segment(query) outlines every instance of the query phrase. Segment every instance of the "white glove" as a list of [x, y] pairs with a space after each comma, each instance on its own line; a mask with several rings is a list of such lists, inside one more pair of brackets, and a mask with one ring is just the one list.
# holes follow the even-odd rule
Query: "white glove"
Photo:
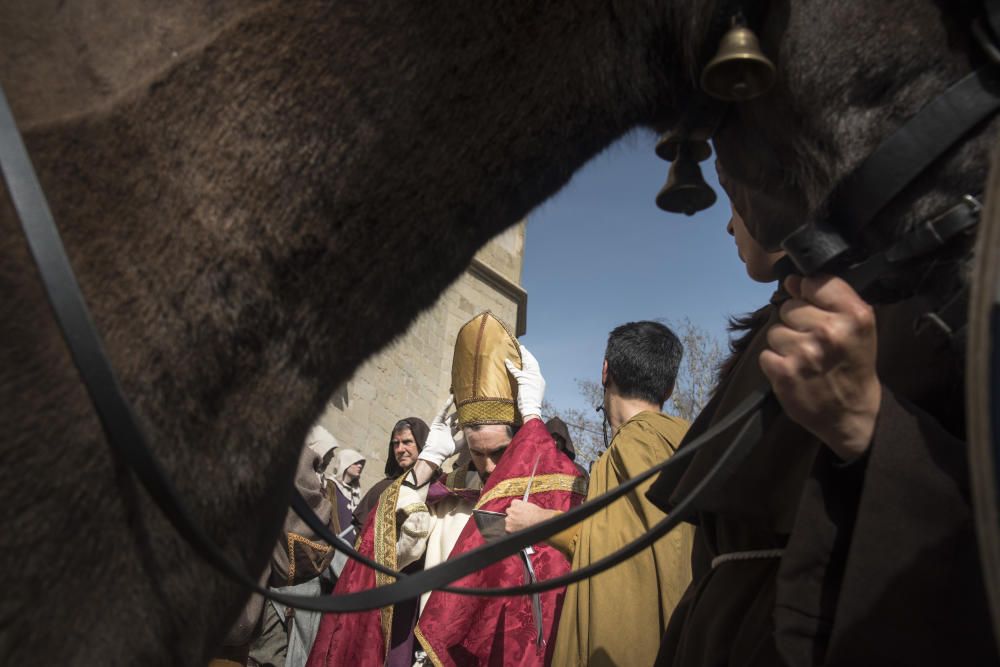
[[508, 370], [517, 381], [518, 389], [517, 405], [523, 420], [531, 416], [536, 416], [540, 417], [545, 388], [545, 381], [540, 371], [539, 365], [536, 359], [524, 346], [520, 345], [523, 369], [519, 369], [509, 360], [505, 360], [505, 364]]
[[437, 467], [441, 466], [444, 461], [456, 452], [456, 444], [452, 434], [452, 428], [456, 417], [455, 413], [448, 413], [455, 399], [450, 395], [448, 399], [432, 422], [426, 442], [417, 459], [423, 460]]

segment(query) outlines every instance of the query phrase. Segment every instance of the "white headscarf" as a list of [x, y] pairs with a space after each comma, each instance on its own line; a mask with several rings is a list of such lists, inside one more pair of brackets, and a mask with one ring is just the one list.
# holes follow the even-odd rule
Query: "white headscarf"
[[335, 449], [339, 447], [339, 443], [333, 435], [323, 427], [317, 424], [310, 431], [307, 436], [305, 443], [319, 458], [321, 461], [331, 449]]
[[361, 496], [360, 489], [360, 482], [355, 485], [348, 485], [345, 474], [348, 468], [357, 463], [366, 461], [366, 457], [358, 451], [347, 448], [340, 448], [335, 455], [334, 459], [325, 474], [326, 478], [333, 481], [347, 500], [352, 511], [356, 508]]

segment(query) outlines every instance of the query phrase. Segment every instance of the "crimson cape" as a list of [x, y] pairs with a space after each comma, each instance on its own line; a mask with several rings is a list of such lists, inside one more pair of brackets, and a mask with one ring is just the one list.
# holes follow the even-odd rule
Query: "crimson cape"
[[[565, 588], [561, 588], [541, 594], [545, 648], [536, 648], [530, 596], [479, 598], [435, 591], [430, 595], [414, 632], [433, 665], [549, 665]], [[476, 508], [503, 512], [515, 498], [522, 498], [537, 457], [538, 464], [531, 490], [531, 501], [543, 507], [565, 511], [583, 501], [587, 484], [569, 458], [558, 450], [541, 420], [530, 420], [520, 428], [482, 490]], [[393, 620], [393, 607], [375, 611], [324, 615], [307, 667], [329, 667], [348, 664], [363, 667], [381, 667], [385, 662]], [[380, 496], [378, 508], [369, 516], [359, 541], [359, 551], [390, 567], [396, 568], [396, 504], [401, 480], [397, 480]], [[496, 587], [517, 585], [527, 581], [522, 558], [517, 554], [456, 581], [455, 586]], [[389, 583], [393, 580], [351, 560], [345, 568], [333, 594], [347, 594]], [[536, 545], [532, 563], [540, 581], [567, 574], [571, 564], [561, 552], [546, 544]], [[449, 559], [482, 545], [484, 541], [471, 518], [463, 529]], [[464, 470], [446, 476], [444, 483], [451, 493], [467, 495], [459, 486]]]

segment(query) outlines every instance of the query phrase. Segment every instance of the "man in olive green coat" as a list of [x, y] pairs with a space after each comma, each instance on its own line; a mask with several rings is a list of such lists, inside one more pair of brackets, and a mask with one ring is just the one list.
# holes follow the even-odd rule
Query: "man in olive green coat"
[[[692, 529], [685, 525], [656, 542], [653, 546], [612, 569], [568, 588], [558, 630], [552, 665], [565, 666], [651, 665], [656, 657], [659, 640], [673, 610], [691, 580], [690, 564]], [[618, 327], [610, 334], [602, 372], [605, 415], [614, 435], [607, 450], [597, 459], [592, 470], [587, 499], [601, 495], [672, 455], [688, 428], [686, 421], [659, 412], [672, 392], [682, 353], [680, 341], [667, 327], [655, 322], [633, 322]], [[551, 542], [569, 555], [574, 570], [584, 567], [638, 538], [666, 515], [645, 498], [648, 482], [584, 522], [554, 537]], [[507, 529], [512, 532], [550, 517], [553, 512], [516, 500], [508, 510]]]

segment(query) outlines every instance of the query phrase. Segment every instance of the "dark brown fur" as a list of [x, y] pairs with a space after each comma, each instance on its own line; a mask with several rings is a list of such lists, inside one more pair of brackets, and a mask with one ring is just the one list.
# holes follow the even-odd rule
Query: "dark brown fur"
[[[110, 357], [159, 457], [212, 535], [251, 571], [262, 568], [283, 514], [300, 443], [335, 387], [425, 308], [460, 273], [478, 247], [558, 190], [584, 162], [634, 125], [669, 126], [690, 93], [697, 31], [710, 7], [701, 2], [366, 2], [174, 3], [21, 0], [0, 9], [0, 70]], [[222, 637], [245, 596], [195, 557], [111, 456], [55, 326], [7, 202], [0, 205], [0, 518], [6, 588], [0, 607], [0, 655], [11, 664], [204, 664]], [[736, 109], [718, 139], [720, 158], [735, 179], [753, 183], [759, 202], [781, 212], [767, 238], [819, 209], [832, 184], [899, 120], [969, 67], [965, 39], [930, 1], [824, 3], [772, 2], [762, 34], [782, 73], [778, 88], [765, 98]], [[923, 213], [983, 179], [989, 141], [971, 142], [921, 183], [890, 217], [895, 226], [913, 220], [902, 209]]]

